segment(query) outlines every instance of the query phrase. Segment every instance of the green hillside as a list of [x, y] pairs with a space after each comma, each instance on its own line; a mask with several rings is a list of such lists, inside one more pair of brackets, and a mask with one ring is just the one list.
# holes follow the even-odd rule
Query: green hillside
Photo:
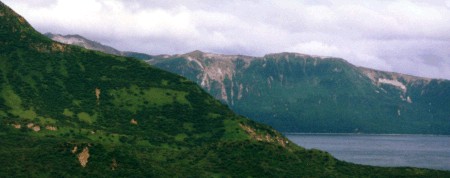
[[235, 114], [196, 85], [182, 77], [151, 67], [140, 61], [129, 58], [119, 57], [53, 42], [35, 31], [24, 19], [0, 2], [0, 177], [223, 177], [401, 177], [450, 177], [449, 172], [410, 168], [384, 168], [354, 165], [336, 160], [327, 153], [316, 150], [306, 150], [293, 144], [278, 132], [267, 126], [257, 123]]
[[152, 65], [178, 74], [195, 81], [216, 98], [229, 105], [235, 112], [269, 125], [283, 132], [342, 133], [385, 133], [408, 134], [450, 134], [450, 81], [446, 80], [430, 79], [357, 67], [339, 58], [312, 56], [294, 53], [284, 53], [272, 54], [261, 57], [237, 56], [205, 53], [197, 51], [188, 54], [165, 57], [155, 57], [148, 62]]

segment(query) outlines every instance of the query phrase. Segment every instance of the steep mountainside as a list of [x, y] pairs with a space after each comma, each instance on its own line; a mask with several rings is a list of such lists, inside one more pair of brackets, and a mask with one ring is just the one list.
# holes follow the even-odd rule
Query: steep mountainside
[[152, 56], [147, 54], [140, 53], [134, 52], [120, 51], [112, 47], [108, 46], [102, 44], [85, 38], [79, 35], [62, 35], [58, 34], [46, 33], [44, 35], [53, 40], [61, 43], [79, 46], [88, 49], [98, 51], [109, 54], [117, 55], [121, 56], [132, 57], [139, 59], [147, 60], [152, 58]]
[[354, 165], [336, 160], [327, 153], [316, 150], [307, 150], [292, 144], [283, 136], [269, 127], [236, 115], [193, 83], [182, 77], [157, 69], [137, 60], [105, 54], [55, 42], [36, 32], [24, 19], [0, 2], [0, 115], [0, 177], [220, 177], [224, 176], [241, 177], [361, 177], [369, 176], [382, 177], [416, 176], [435, 177], [450, 177], [448, 172], [409, 168], [384, 168]]
[[270, 54], [263, 57], [233, 56], [204, 53], [200, 51], [195, 51], [187, 54], [161, 57], [156, 57], [148, 61], [152, 65], [184, 76], [196, 82], [212, 95], [226, 103], [236, 112], [272, 126], [279, 130], [286, 132], [301, 132], [350, 133], [354, 132], [371, 133], [405, 133], [428, 134], [450, 134], [450, 82], [446, 80], [436, 80], [374, 70], [355, 66], [342, 59], [327, 57], [312, 56], [293, 53]]

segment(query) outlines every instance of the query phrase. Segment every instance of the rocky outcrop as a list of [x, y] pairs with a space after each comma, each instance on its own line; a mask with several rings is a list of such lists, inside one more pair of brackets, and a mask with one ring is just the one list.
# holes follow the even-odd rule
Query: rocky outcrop
[[264, 142], [275, 143], [273, 142], [277, 143], [283, 147], [286, 147], [286, 145], [288, 142], [287, 140], [279, 136], [273, 136], [268, 133], [260, 133], [253, 128], [249, 126], [242, 124], [240, 124], [240, 127], [249, 135], [251, 139]]
[[45, 128], [48, 130], [53, 131], [57, 131], [57, 127], [55, 126], [46, 126]]
[[77, 156], [81, 166], [84, 167], [86, 167], [88, 162], [88, 160], [90, 156], [89, 152], [89, 148], [87, 147], [85, 147], [82, 152], [77, 155], [79, 156]]

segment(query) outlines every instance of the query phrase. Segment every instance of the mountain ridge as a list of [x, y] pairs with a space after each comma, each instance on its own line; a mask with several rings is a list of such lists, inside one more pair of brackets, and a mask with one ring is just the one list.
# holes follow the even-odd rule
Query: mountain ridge
[[[303, 53], [293, 52], [287, 52], [269, 53], [262, 56], [255, 56], [236, 54], [222, 54], [216, 53], [206, 52], [199, 50], [196, 50], [182, 54], [169, 54], [151, 55], [143, 53], [139, 53], [137, 54], [149, 55], [145, 57], [136, 57], [139, 59], [145, 60], [149, 60], [156, 57], [159, 58], [167, 58], [181, 56], [190, 56], [190, 57], [202, 55], [216, 56], [216, 58], [222, 57], [221, 61], [222, 60], [237, 58], [245, 58], [249, 59], [280, 56], [291, 55], [316, 58], [321, 59], [333, 59], [342, 60], [350, 64], [350, 62], [344, 59], [336, 57], [328, 56], [311, 55]], [[69, 35], [53, 34], [53, 33], [48, 32], [43, 34], [53, 40], [66, 44], [68, 43], [57, 39], [53, 39], [54, 36], [65, 37], [76, 37], [80, 39], [84, 39], [91, 42], [97, 43], [108, 48], [112, 48], [116, 51], [119, 51], [119, 55], [127, 56], [132, 57], [131, 55], [127, 55], [126, 53], [135, 53], [137, 52], [120, 51], [114, 48], [100, 43], [95, 41], [90, 40], [82, 36], [77, 34]], [[388, 73], [417, 78], [420, 78], [426, 80], [439, 80], [446, 81], [450, 79], [436, 78], [424, 77], [416, 75], [400, 73], [399, 72], [383, 70], [375, 69], [367, 67], [359, 66], [354, 66], [363, 69], [361, 70], [376, 71], [374, 72]], [[116, 54], [115, 52], [111, 53], [106, 50], [98, 49], [94, 49], [89, 47], [85, 47], [85, 48], [99, 51], [110, 54]]]
[[[450, 93], [449, 81], [444, 79], [433, 79], [391, 72], [382, 71], [355, 66], [343, 59], [330, 57], [322, 57], [293, 53], [280, 53], [243, 60], [238, 57], [222, 57], [221, 59], [204, 56], [177, 56], [162, 59], [154, 58], [148, 61], [152, 65], [177, 73], [195, 81], [211, 94], [229, 105], [236, 112], [273, 126], [281, 131], [292, 132], [307, 132], [382, 133], [439, 134], [450, 134], [447, 130], [450, 126], [447, 121], [450, 115], [445, 109], [450, 103], [443, 101], [450, 98], [442, 93]], [[375, 108], [365, 107], [364, 105], [376, 106]], [[313, 120], [318, 117], [322, 121]], [[324, 112], [335, 113], [326, 115]], [[340, 107], [338, 103], [346, 104]], [[338, 124], [345, 122], [349, 125]], [[324, 107], [329, 109], [321, 111]]]
[[62, 42], [60, 43], [75, 45], [89, 49], [93, 50], [100, 51], [110, 54], [117, 55], [121, 55], [121, 52], [111, 47], [97, 43], [99, 42], [89, 40], [79, 35], [66, 35], [64, 36], [59, 34], [45, 33], [44, 35], [55, 41]]
[[55, 41], [65, 44], [69, 44], [74, 45], [88, 49], [106, 53], [109, 54], [128, 57], [132, 57], [145, 60], [152, 58], [152, 55], [150, 55], [142, 53], [126, 51], [120, 51], [110, 46], [104, 45], [98, 42], [91, 40], [88, 39], [82, 36], [77, 34], [67, 35], [55, 34], [48, 32], [43, 35]]
[[[450, 92], [446, 87], [448, 80], [427, 78], [393, 72], [382, 71], [353, 65], [344, 59], [332, 57], [318, 56], [288, 52], [268, 54], [261, 57], [256, 57], [241, 55], [229, 55], [209, 53], [198, 50], [184, 54], [152, 56], [147, 62], [155, 66], [184, 76], [197, 83], [216, 98], [229, 105], [234, 111], [270, 125], [284, 132], [313, 132], [326, 133], [330, 132], [359, 133], [393, 133], [426, 134], [450, 134], [447, 130], [450, 126], [445, 120], [450, 116], [444, 109], [450, 103], [443, 101], [447, 97], [439, 93]], [[253, 80], [244, 79], [249, 77], [254, 78], [262, 75], [266, 75], [264, 79], [259, 79], [258, 88], [266, 88], [266, 92], [270, 92], [273, 83], [279, 83], [279, 93], [272, 93], [275, 97], [269, 97], [253, 87], [253, 92], [242, 80], [255, 84]], [[341, 109], [342, 113], [332, 109], [339, 101], [339, 97], [348, 102], [359, 101], [354, 107], [349, 105]], [[303, 100], [306, 104], [299, 104], [292, 100], [292, 96], [278, 94], [282, 93], [297, 93], [302, 90], [309, 91], [306, 95], [297, 94], [297, 101]], [[443, 90], [435, 93], [436, 97], [432, 95], [426, 95], [427, 99], [423, 99], [424, 91], [433, 92], [437, 89], [420, 90], [428, 86], [439, 87]], [[325, 84], [338, 86], [345, 82], [350, 88], [340, 87], [340, 96], [336, 95], [335, 88], [326, 87]], [[259, 72], [245, 73], [252, 64], [260, 66]], [[353, 128], [340, 124], [336, 124], [345, 129], [333, 128], [330, 123], [340, 123], [345, 120]], [[322, 112], [329, 112], [335, 114], [320, 114], [324, 101], [335, 104], [324, 105], [330, 109]], [[401, 123], [397, 118], [414, 117], [416, 121]], [[309, 118], [308, 125], [317, 129], [310, 129], [301, 126], [305, 117]], [[398, 126], [383, 126], [375, 120], [382, 120], [387, 123], [394, 122]], [[372, 112], [366, 112], [372, 108], [360, 106], [368, 104], [378, 107]], [[313, 71], [318, 65], [330, 69], [318, 71]], [[246, 99], [244, 94], [249, 92], [257, 95]], [[290, 109], [290, 115], [279, 116], [280, 113], [285, 112]], [[291, 111], [300, 109], [308, 116], [301, 116], [300, 112]], [[359, 96], [353, 96], [352, 89], [357, 89]], [[287, 81], [299, 76], [303, 78], [292, 82]], [[310, 120], [317, 117], [324, 120], [319, 122]], [[371, 119], [363, 120], [365, 112]], [[384, 115], [382, 113], [392, 119], [380, 119]], [[337, 74], [342, 74], [342, 78], [332, 77]], [[331, 119], [336, 115], [342, 117], [339, 119]], [[292, 86], [303, 82], [302, 86]], [[417, 117], [430, 118], [429, 121]], [[234, 104], [239, 102], [243, 104], [238, 106]], [[273, 65], [269, 70], [266, 65]], [[297, 87], [297, 90], [288, 89], [293, 87]], [[285, 103], [279, 99], [289, 100]], [[270, 75], [263, 74], [269, 72], [274, 75]], [[422, 104], [416, 103], [417, 98]], [[232, 81], [238, 77], [238, 82]], [[291, 72], [297, 70], [296, 75]], [[359, 117], [359, 120], [350, 119]], [[381, 92], [386, 96], [380, 96]], [[260, 102], [249, 102], [251, 100]], [[323, 81], [324, 77], [329, 78]], [[413, 89], [408, 91], [408, 87]], [[405, 112], [410, 114], [405, 116]], [[435, 115], [439, 115], [438, 120]], [[428, 98], [437, 98], [432, 100]], [[308, 88], [307, 85], [313, 86]]]

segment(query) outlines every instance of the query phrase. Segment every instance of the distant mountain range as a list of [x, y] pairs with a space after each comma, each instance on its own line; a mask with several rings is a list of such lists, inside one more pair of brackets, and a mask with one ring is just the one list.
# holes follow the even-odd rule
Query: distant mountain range
[[211, 94], [226, 103], [236, 112], [272, 126], [281, 131], [288, 132], [351, 133], [397, 133], [420, 134], [450, 134], [450, 81], [446, 80], [424, 78], [389, 72], [380, 71], [355, 66], [342, 59], [291, 53], [270, 54], [263, 57], [256, 57], [212, 54], [195, 51], [187, 54], [162, 57], [155, 57], [148, 62], [162, 69], [176, 73], [195, 81]]
[[[397, 133], [420, 134], [450, 134], [450, 82], [446, 80], [424, 78], [354, 66], [343, 59], [308, 55], [295, 53], [286, 53], [270, 54], [263, 57], [256, 57], [236, 55], [226, 55], [206, 53], [199, 51], [179, 55], [135, 55], [131, 53], [115, 53], [121, 55], [130, 56], [145, 60], [152, 65], [171, 72], [184, 76], [200, 85], [208, 92], [216, 98], [229, 105], [235, 112], [270, 125], [283, 132], [347, 133]], [[86, 48], [100, 45], [91, 44], [81, 36], [79, 41], [85, 41]], [[110, 47], [95, 48], [106, 53], [111, 53]], [[60, 38], [51, 38], [61, 42], [69, 41], [70, 37]]]

